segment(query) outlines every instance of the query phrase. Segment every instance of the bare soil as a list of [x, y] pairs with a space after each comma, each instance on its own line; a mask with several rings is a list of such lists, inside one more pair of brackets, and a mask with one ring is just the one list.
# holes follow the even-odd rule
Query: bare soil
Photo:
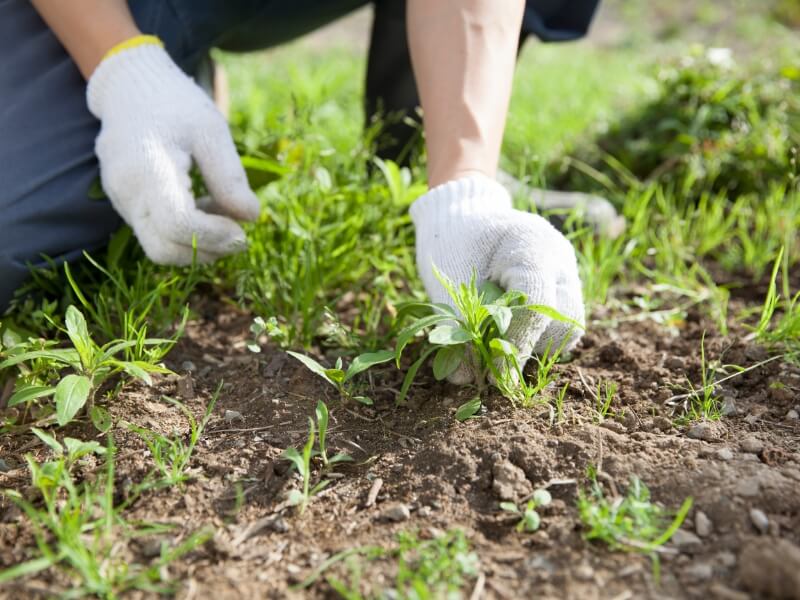
[[[561, 382], [570, 381], [563, 423], [552, 424], [548, 408], [515, 409], [503, 398], [490, 398], [481, 417], [461, 423], [454, 419], [455, 408], [469, 397], [469, 391], [434, 381], [428, 371], [421, 372], [406, 407], [394, 406], [402, 374], [393, 368], [375, 369], [371, 380], [374, 407], [342, 405], [333, 389], [279, 349], [268, 345], [260, 355], [245, 349], [251, 317], [225, 302], [197, 300], [198, 315], [167, 362], [180, 376], [165, 377], [152, 387], [132, 383], [109, 408], [116, 420], [132, 422], [165, 433], [188, 432], [186, 419], [161, 396], [180, 398], [199, 417], [220, 380], [226, 381], [211, 420], [191, 464], [193, 479], [184, 487], [148, 493], [126, 514], [127, 518], [175, 524], [175, 542], [206, 525], [217, 531], [209, 543], [168, 568], [181, 583], [178, 598], [333, 597], [324, 579], [309, 590], [291, 590], [329, 556], [348, 548], [376, 544], [390, 547], [397, 531], [413, 529], [425, 538], [455, 527], [463, 528], [478, 555], [485, 579], [482, 598], [800, 598], [800, 423], [789, 413], [800, 405], [800, 370], [777, 360], [725, 383], [722, 392], [730, 415], [692, 432], [673, 423], [680, 401], [671, 400], [689, 380], [700, 384], [700, 340], [705, 330], [709, 359], [747, 367], [768, 356], [762, 348], [742, 340], [743, 330], [722, 338], [701, 314], [691, 314], [672, 331], [651, 321], [618, 319], [616, 325], [592, 328], [569, 363], [558, 366]], [[663, 554], [661, 581], [656, 583], [647, 557], [617, 552], [585, 540], [576, 505], [577, 486], [586, 487], [589, 466], [596, 466], [607, 493], [622, 492], [635, 474], [650, 487], [654, 500], [675, 510], [688, 495], [695, 503], [671, 554]], [[330, 446], [355, 458], [301, 516], [286, 506], [285, 495], [299, 480], [279, 456], [286, 447], [301, 447], [307, 435], [307, 420], [320, 398], [331, 406]], [[499, 510], [500, 495], [509, 495], [496, 480], [508, 471], [525, 473], [511, 487], [516, 500], [545, 485], [556, 500], [542, 511], [542, 529], [534, 534], [515, 533], [513, 520]], [[32, 538], [15, 507], [0, 503], [0, 569], [31, 557]], [[143, 476], [153, 465], [141, 440], [118, 426], [114, 432], [119, 449], [116, 480], [120, 490]], [[13, 470], [0, 475], [0, 487], [25, 488], [28, 480], [20, 449], [46, 459], [45, 449], [15, 435], [0, 441], [0, 455]], [[1, 598], [48, 596], [69, 586], [67, 581], [40, 575], [0, 591]], [[616, 381], [620, 391], [608, 418], [598, 424], [592, 395], [598, 380]], [[391, 585], [394, 567], [388, 560], [367, 564], [364, 578], [376, 592]], [[130, 544], [131, 559], [144, 563], [153, 559], [153, 542], [146, 539]], [[407, 505], [411, 517], [399, 523], [381, 517], [395, 502]], [[768, 519], [764, 532], [755, 526], [750, 509], [761, 509]], [[383, 481], [373, 506], [364, 505], [377, 477]], [[65, 434], [91, 436], [91, 429], [77, 426]], [[711, 521], [697, 525], [699, 510]]]

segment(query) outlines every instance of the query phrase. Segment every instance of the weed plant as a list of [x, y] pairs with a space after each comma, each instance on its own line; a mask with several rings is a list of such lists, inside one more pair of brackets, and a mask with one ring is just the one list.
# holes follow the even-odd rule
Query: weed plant
[[530, 533], [537, 531], [541, 523], [541, 518], [536, 510], [538, 507], [550, 505], [552, 498], [548, 490], [540, 489], [534, 492], [532, 496], [522, 508], [513, 502], [504, 502], [500, 503], [500, 507], [503, 511], [508, 512], [519, 517], [519, 521], [516, 526], [516, 531]]
[[145, 442], [155, 466], [155, 470], [146, 476], [143, 489], [151, 487], [171, 487], [177, 485], [182, 485], [189, 479], [188, 468], [195, 448], [210, 418], [222, 387], [220, 383], [207, 406], [202, 419], [198, 422], [192, 413], [185, 406], [175, 399], [164, 396], [163, 399], [179, 409], [186, 418], [189, 425], [189, 437], [186, 443], [180, 435], [165, 436], [154, 431], [132, 424], [128, 424], [128, 429], [136, 434]]
[[[4, 359], [0, 364], [0, 370], [16, 367], [19, 373], [15, 391], [8, 402], [9, 406], [24, 405], [28, 406], [52, 397], [56, 423], [63, 426], [70, 422], [86, 406], [95, 424], [104, 422], [103, 409], [94, 406], [94, 396], [102, 384], [115, 374], [122, 372], [151, 384], [150, 373], [169, 373], [167, 369], [151, 362], [139, 360], [120, 360], [117, 356], [129, 348], [172, 344], [170, 340], [149, 339], [115, 340], [101, 346], [96, 343], [91, 336], [84, 316], [75, 306], [69, 306], [66, 313], [64, 332], [71, 342], [72, 348], [58, 348], [57, 342], [30, 338], [26, 342], [9, 332], [4, 336], [0, 354]], [[72, 371], [65, 375], [61, 374], [64, 370]]]
[[625, 496], [611, 499], [607, 498], [597, 481], [595, 472], [590, 471], [591, 486], [588, 493], [584, 490], [579, 490], [578, 501], [578, 509], [585, 528], [585, 539], [602, 541], [612, 549], [646, 554], [653, 560], [654, 573], [658, 578], [659, 564], [658, 553], [680, 527], [692, 505], [692, 498], [687, 498], [674, 515], [652, 501], [647, 487], [636, 477], [632, 477]]
[[[294, 448], [287, 448], [283, 453], [283, 458], [290, 461], [302, 479], [302, 490], [292, 489], [287, 499], [288, 506], [298, 506], [298, 513], [303, 514], [313, 496], [319, 493], [330, 484], [330, 480], [320, 478], [312, 484], [313, 469], [312, 458], [319, 456], [323, 465], [323, 473], [340, 463], [353, 460], [349, 455], [342, 453], [337, 454], [329, 458], [327, 452], [326, 440], [328, 427], [329, 417], [327, 406], [324, 402], [319, 401], [315, 411], [316, 425], [313, 418], [309, 417], [309, 433], [306, 442], [301, 452]], [[318, 433], [317, 447], [315, 447]]]
[[[581, 328], [580, 324], [560, 314], [552, 307], [527, 303], [524, 293], [516, 291], [504, 291], [491, 282], [485, 282], [478, 288], [474, 276], [468, 284], [455, 285], [437, 271], [436, 275], [449, 294], [454, 305], [415, 302], [404, 305], [398, 318], [410, 317], [412, 322], [398, 333], [395, 352], [398, 368], [404, 348], [421, 332], [427, 330], [427, 345], [422, 349], [419, 357], [407, 371], [397, 402], [404, 403], [410, 386], [420, 366], [433, 354], [433, 374], [437, 380], [444, 380], [459, 369], [467, 369], [473, 374], [479, 399], [491, 384], [514, 403], [530, 406], [544, 389], [553, 381], [552, 370], [570, 336], [566, 336], [560, 348], [548, 348], [541, 357], [536, 357], [537, 375], [534, 383], [528, 385], [522, 371], [523, 358], [516, 347], [504, 337], [510, 325], [514, 312], [533, 311], [545, 317], [569, 323], [575, 328]], [[463, 420], [473, 415], [480, 407], [480, 400], [472, 400], [458, 410], [457, 418]]]
[[[41, 497], [41, 504], [35, 503], [17, 490], [2, 490], [3, 494], [23, 510], [32, 527], [38, 556], [0, 572], [0, 585], [53, 567], [65, 572], [72, 582], [70, 591], [64, 591], [64, 597], [79, 597], [90, 596], [108, 599], [116, 598], [131, 590], [160, 594], [173, 593], [174, 585], [167, 578], [165, 566], [205, 543], [212, 535], [207, 531], [195, 531], [176, 546], [163, 542], [159, 554], [148, 566], [131, 563], [124, 549], [126, 541], [134, 537], [169, 531], [162, 526], [128, 522], [123, 518], [121, 506], [115, 503], [114, 479], [116, 451], [111, 436], [105, 449], [94, 443], [65, 439], [63, 446], [42, 431], [36, 434], [55, 452], [56, 460], [39, 463], [30, 456], [26, 456], [33, 487]], [[78, 481], [70, 472], [70, 466], [87, 453], [101, 455], [105, 458], [105, 470], [97, 479]]]

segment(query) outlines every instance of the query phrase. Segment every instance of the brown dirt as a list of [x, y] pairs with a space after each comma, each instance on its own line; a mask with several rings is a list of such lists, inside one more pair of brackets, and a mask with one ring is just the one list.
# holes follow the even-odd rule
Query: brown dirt
[[[705, 329], [707, 355], [726, 364], [750, 365], [765, 357], [764, 351], [735, 337], [721, 338], [699, 314], [692, 314], [673, 332], [650, 321], [621, 321], [615, 327], [595, 328], [587, 335], [570, 363], [559, 366], [560, 382], [570, 381], [563, 423], [552, 425], [547, 409], [514, 409], [502, 398], [490, 399], [484, 415], [462, 424], [453, 419], [456, 408], [469, 392], [419, 376], [406, 408], [393, 405], [402, 374], [391, 368], [375, 369], [371, 381], [375, 407], [342, 406], [330, 387], [276, 347], [255, 356], [245, 348], [250, 317], [222, 303], [200, 302], [200, 314], [168, 362], [182, 376], [164, 378], [156, 386], [130, 385], [110, 407], [113, 416], [163, 432], [188, 431], [185, 420], [161, 395], [178, 397], [200, 416], [220, 379], [226, 383], [191, 466], [194, 477], [185, 487], [147, 493], [126, 516], [176, 525], [175, 541], [208, 524], [216, 530], [214, 539], [168, 569], [181, 583], [180, 598], [327, 597], [331, 592], [324, 582], [302, 592], [289, 589], [337, 551], [364, 545], [391, 545], [396, 531], [412, 529], [426, 537], [457, 526], [464, 530], [478, 555], [485, 580], [484, 598], [800, 598], [797, 575], [800, 570], [800, 422], [784, 419], [800, 402], [800, 370], [777, 361], [732, 380], [722, 389], [737, 411], [708, 430], [707, 441], [688, 438], [686, 428], [675, 428], [670, 400], [689, 377], [698, 384], [700, 339]], [[695, 501], [683, 530], [694, 532], [698, 510], [710, 519], [713, 531], [702, 538], [681, 540], [677, 554], [663, 556], [661, 583], [656, 583], [647, 557], [616, 552], [585, 540], [575, 503], [577, 486], [586, 486], [586, 469], [596, 465], [607, 492], [624, 489], [633, 474], [645, 481], [656, 501], [675, 510], [688, 495]], [[284, 448], [303, 446], [307, 421], [318, 399], [327, 399], [331, 408], [330, 447], [351, 454], [356, 462], [337, 469], [342, 476], [314, 500], [302, 517], [285, 507], [284, 497], [298, 481], [279, 457]], [[542, 529], [534, 534], [517, 534], [508, 516], [500, 512], [492, 476], [509, 462], [523, 470], [526, 481], [517, 482], [518, 494], [549, 484], [555, 502], [542, 511]], [[29, 557], [33, 543], [15, 508], [0, 503], [0, 569]], [[140, 479], [151, 465], [142, 441], [118, 427], [118, 486]], [[24, 487], [28, 478], [17, 449], [30, 438], [0, 440], [0, 456], [14, 469], [0, 477], [1, 487]], [[621, 392], [612, 409], [617, 417], [594, 423], [591, 392], [602, 378], [616, 382]], [[33, 597], [35, 589], [55, 590], [68, 583], [41, 575], [18, 586], [0, 588], [0, 598]], [[392, 564], [379, 561], [366, 565], [365, 578], [377, 591], [392, 583]], [[383, 510], [399, 501], [412, 509], [408, 521], [393, 524], [378, 519]], [[763, 534], [754, 527], [749, 513], [754, 507], [764, 512], [770, 524]], [[148, 562], [146, 539], [130, 545], [131, 559]], [[384, 480], [374, 507], [363, 507], [373, 480]], [[242, 419], [225, 420], [226, 410], [241, 413]], [[42, 447], [33, 447], [34, 456], [47, 457]], [[195, 363], [195, 371], [187, 374], [184, 361]], [[236, 510], [237, 487], [244, 499]]]

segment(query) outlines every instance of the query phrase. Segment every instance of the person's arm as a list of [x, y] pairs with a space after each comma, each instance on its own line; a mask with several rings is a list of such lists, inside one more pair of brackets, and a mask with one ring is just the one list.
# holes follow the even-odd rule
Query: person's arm
[[428, 174], [431, 187], [471, 173], [481, 173], [493, 178], [496, 172], [511, 91], [525, 0], [409, 0], [407, 8], [409, 47], [423, 110], [428, 160]]
[[116, 45], [141, 33], [137, 27], [131, 15], [126, 0], [71, 0], [67, 2], [63, 0], [31, 0], [32, 4], [68, 52], [86, 79], [88, 79], [107, 52]]
[[[512, 83], [514, 66], [525, 0], [408, 0], [408, 34], [413, 68], [421, 98], [428, 159], [428, 179], [432, 189], [413, 204], [410, 210], [416, 231], [417, 266], [426, 290], [433, 301], [454, 304], [436, 275], [436, 269], [456, 284], [467, 284], [475, 275], [478, 284], [488, 280], [506, 289], [524, 292], [529, 304], [546, 305], [578, 323], [584, 322], [584, 310], [575, 254], [569, 241], [540, 216], [514, 209], [508, 191], [495, 180]], [[516, 347], [523, 363], [529, 356], [571, 347], [581, 335], [571, 325], [530, 310], [516, 310], [505, 335]], [[463, 383], [472, 377], [465, 365], [448, 376], [452, 382]]]

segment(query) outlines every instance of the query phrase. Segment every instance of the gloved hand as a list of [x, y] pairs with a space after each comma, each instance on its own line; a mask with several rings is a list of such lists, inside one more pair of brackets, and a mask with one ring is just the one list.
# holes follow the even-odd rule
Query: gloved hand
[[[434, 273], [433, 266], [456, 284], [467, 283], [475, 271], [478, 284], [488, 280], [507, 290], [525, 292], [529, 304], [543, 304], [580, 323], [584, 324], [584, 307], [575, 254], [570, 242], [541, 216], [512, 209], [511, 197], [503, 186], [485, 176], [473, 176], [437, 186], [411, 205], [410, 213], [416, 229], [417, 267], [432, 302], [454, 304]], [[545, 351], [550, 342], [554, 350], [569, 336], [565, 349], [572, 349], [583, 331], [574, 331], [572, 325], [551, 319], [533, 311], [515, 311], [514, 317], [505, 337], [518, 348], [521, 361]], [[463, 368], [456, 371], [449, 379], [455, 383], [467, 383], [471, 374]]]
[[[102, 184], [115, 209], [133, 230], [149, 258], [157, 263], [183, 265], [191, 263], [193, 255], [192, 242], [196, 236], [198, 261], [206, 262], [246, 248], [245, 233], [233, 219], [254, 220], [259, 216], [259, 202], [250, 188], [225, 120], [201, 88], [180, 70], [160, 45], [148, 44], [124, 49], [105, 58], [90, 78], [87, 90], [88, 109], [102, 122], [95, 148], [100, 164]], [[211, 196], [212, 211], [226, 216], [211, 213], [198, 209], [192, 192], [189, 174], [193, 158], [199, 167]]]

